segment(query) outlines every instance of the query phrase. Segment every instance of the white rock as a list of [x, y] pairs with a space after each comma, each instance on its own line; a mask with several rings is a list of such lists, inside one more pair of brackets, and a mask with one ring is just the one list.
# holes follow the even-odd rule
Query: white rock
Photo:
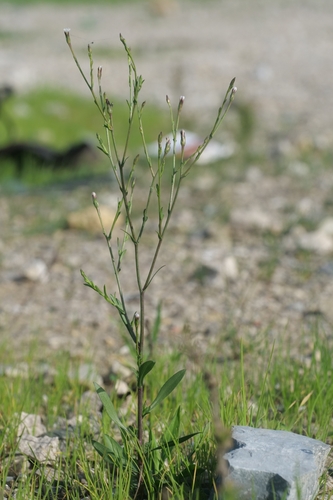
[[306, 233], [302, 235], [298, 238], [298, 244], [302, 249], [312, 251], [324, 255], [330, 254], [333, 250], [333, 238], [326, 234], [319, 231], [314, 232]]
[[123, 364], [118, 361], [119, 360], [114, 360], [111, 365], [111, 371], [115, 374], [124, 378], [128, 378], [133, 374], [133, 370], [132, 370]]
[[[221, 159], [226, 159], [230, 157], [234, 154], [235, 148], [231, 143], [222, 144], [215, 140], [211, 140], [201, 155], [197, 163], [203, 165], [215, 162]], [[203, 142], [205, 140], [193, 132], [185, 130], [186, 143], [184, 150], [184, 157], [187, 158], [191, 156]], [[148, 153], [153, 157], [157, 157], [158, 153], [158, 144], [157, 141], [148, 145]], [[164, 150], [166, 138], [169, 138], [171, 142], [171, 148], [168, 157], [171, 157], [173, 148], [172, 139], [172, 133], [165, 135], [162, 142], [162, 154]], [[181, 155], [180, 132], [178, 132], [176, 138], [176, 148], [175, 148], [177, 156]]]
[[312, 232], [307, 233], [299, 234], [296, 240], [298, 244], [302, 249], [309, 250], [315, 252], [319, 254], [325, 255], [329, 254], [333, 252], [333, 218], [326, 218], [321, 224], [317, 230]]
[[237, 262], [234, 256], [230, 255], [223, 260], [222, 267], [222, 271], [225, 277], [231, 280], [236, 280], [239, 274]]
[[115, 390], [117, 395], [120, 396], [124, 396], [129, 393], [130, 393], [130, 389], [127, 383], [119, 379], [118, 379], [115, 384]]
[[232, 224], [239, 227], [250, 230], [269, 231], [279, 234], [283, 230], [283, 226], [282, 222], [279, 217], [275, 214], [270, 214], [258, 208], [253, 207], [248, 209], [235, 209], [231, 212], [230, 219]]
[[331, 217], [324, 219], [323, 221], [320, 225], [318, 229], [318, 230], [320, 233], [325, 234], [332, 237], [333, 239], [333, 218]]
[[23, 273], [23, 277], [32, 281], [39, 282], [46, 282], [48, 277], [48, 272], [46, 263], [43, 260], [39, 259], [35, 259], [28, 263], [28, 264], [24, 270]]
[[17, 432], [17, 436], [19, 437], [23, 435], [39, 436], [46, 433], [46, 428], [43, 424], [40, 416], [35, 414], [29, 414], [21, 411], [20, 417], [20, 421]]

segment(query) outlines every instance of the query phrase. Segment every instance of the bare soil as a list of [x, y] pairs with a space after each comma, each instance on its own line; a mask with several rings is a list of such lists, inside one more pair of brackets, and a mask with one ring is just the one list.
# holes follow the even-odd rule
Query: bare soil
[[[164, 104], [167, 93], [175, 103], [182, 94], [201, 131], [211, 122], [221, 98], [232, 77], [237, 76], [237, 102], [249, 107], [256, 119], [251, 148], [282, 160], [285, 167], [281, 172], [259, 166], [252, 160], [240, 170], [230, 162], [219, 169], [202, 169], [187, 181], [174, 222], [160, 259], [160, 265], [167, 265], [155, 278], [147, 310], [152, 321], [159, 300], [163, 301], [163, 342], [182, 345], [190, 339], [203, 351], [212, 343], [225, 356], [232, 356], [240, 336], [250, 345], [258, 341], [272, 342], [278, 339], [298, 357], [306, 358], [313, 350], [313, 326], [319, 321], [325, 334], [331, 337], [332, 309], [332, 253], [319, 250], [301, 251], [297, 243], [298, 234], [318, 227], [332, 212], [333, 175], [326, 160], [333, 137], [333, 67], [331, 63], [333, 50], [332, 25], [333, 5], [330, 1], [286, 2], [169, 2], [165, 1], [123, 6], [56, 6], [44, 5], [21, 7], [2, 4], [0, 24], [3, 40], [0, 50], [0, 68], [4, 83], [12, 84], [19, 93], [38, 86], [60, 86], [88, 95], [65, 43], [63, 28], [71, 28], [72, 41], [83, 60], [86, 44], [92, 41], [97, 63], [103, 65], [103, 77], [113, 95], [126, 97], [126, 66], [118, 36], [120, 31], [132, 47], [139, 70], [145, 78], [143, 99]], [[107, 251], [102, 239], [79, 231], [60, 229], [50, 234], [41, 234], [40, 228], [58, 222], [70, 212], [89, 204], [92, 188], [108, 204], [114, 203], [115, 191], [110, 194], [97, 180], [97, 186], [84, 186], [72, 191], [58, 189], [2, 197], [0, 201], [1, 251], [0, 325], [3, 336], [12, 340], [18, 356], [24, 357], [32, 339], [36, 339], [40, 356], [47, 356], [48, 350], [64, 349], [79, 357], [92, 355], [100, 371], [106, 371], [114, 357], [119, 357], [118, 323], [108, 304], [82, 285], [80, 267], [100, 285], [106, 284], [113, 293], [115, 286], [109, 267]], [[44, 280], [34, 281], [24, 278], [25, 271], [34, 259], [43, 259], [48, 269]], [[132, 269], [123, 268], [125, 290], [134, 314], [138, 306]], [[144, 270], [148, 267], [155, 227], [152, 221], [147, 240], [147, 246], [141, 257]], [[309, 150], [313, 154], [311, 162], [300, 161]], [[245, 217], [254, 212], [255, 223]]]

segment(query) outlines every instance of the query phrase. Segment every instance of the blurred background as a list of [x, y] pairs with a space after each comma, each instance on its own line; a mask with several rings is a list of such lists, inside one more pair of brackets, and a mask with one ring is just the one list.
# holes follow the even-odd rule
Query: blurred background
[[213, 117], [230, 80], [236, 75], [238, 91], [234, 112], [240, 121], [232, 132], [249, 136], [255, 123], [258, 133], [263, 131], [276, 149], [312, 143], [326, 149], [332, 142], [332, 117], [327, 111], [333, 107], [332, 28], [332, 4], [321, 0], [291, 1], [278, 0], [245, 2], [240, 0], [182, 1], [178, 0], [116, 1], [86, 2], [13, 0], [9, 3], [1, 2], [0, 36], [1, 40], [0, 56], [1, 86], [10, 88], [12, 94], [8, 103], [6, 93], [1, 93], [2, 111], [0, 140], [3, 145], [9, 140], [27, 138], [59, 146], [78, 139], [93, 137], [96, 127], [89, 103], [89, 93], [73, 62], [63, 35], [63, 28], [70, 28], [73, 45], [84, 68], [88, 71], [87, 44], [92, 44], [96, 67], [102, 64], [105, 89], [112, 99], [124, 100], [127, 96], [127, 62], [118, 36], [121, 32], [133, 51], [139, 72], [146, 80], [141, 96], [150, 105], [165, 109], [165, 94], [176, 103], [180, 95], [186, 96], [186, 117], [195, 122], [195, 128], [204, 133]]
[[[170, 300], [165, 303], [169, 331], [180, 333], [187, 320], [197, 333], [219, 331], [226, 323], [239, 333], [242, 323], [252, 335], [272, 325], [284, 329], [288, 322], [290, 333], [313, 314], [331, 321], [333, 231], [326, 228], [318, 237], [322, 221], [333, 217], [332, 145], [333, 141], [333, 3], [329, 0], [190, 0], [102, 1], [0, 0], [0, 209], [1, 296], [0, 325], [2, 331], [27, 339], [43, 332], [43, 341], [52, 348], [67, 346], [83, 351], [88, 344], [82, 339], [96, 331], [109, 342], [109, 309], [83, 290], [78, 268], [97, 265], [92, 256], [103, 254], [102, 244], [84, 223], [70, 221], [68, 215], [90, 206], [90, 191], [111, 187], [111, 194], [105, 193], [104, 203], [112, 208], [117, 200], [108, 165], [97, 149], [96, 132], [103, 133], [101, 120], [65, 42], [64, 28], [70, 29], [73, 47], [86, 73], [90, 72], [86, 46], [91, 43], [95, 67], [103, 66], [103, 86], [114, 106], [118, 143], [123, 145], [127, 121], [128, 68], [119, 33], [124, 36], [133, 53], [139, 74], [145, 79], [141, 99], [147, 101], [144, 118], [148, 143], [155, 140], [161, 129], [166, 135], [170, 130], [165, 94], [176, 108], [180, 95], [185, 95], [182, 126], [204, 138], [208, 132], [231, 79], [236, 76], [237, 94], [230, 112], [215, 139], [229, 153], [196, 170], [180, 200], [180, 211], [172, 233], [183, 249], [178, 255], [172, 245], [166, 249], [164, 259], [177, 254], [180, 262], [172, 262], [166, 281], [158, 282], [160, 295], [181, 294], [177, 307]], [[99, 279], [103, 282], [108, 263], [99, 257]], [[139, 134], [135, 133], [130, 147], [134, 154], [140, 146]], [[208, 282], [218, 300], [201, 290]], [[178, 283], [180, 274], [185, 272], [185, 286]], [[156, 308], [158, 292], [150, 304]], [[103, 358], [105, 347], [102, 342], [99, 355]], [[182, 303], [189, 295], [192, 303]], [[83, 303], [88, 317], [82, 316]]]

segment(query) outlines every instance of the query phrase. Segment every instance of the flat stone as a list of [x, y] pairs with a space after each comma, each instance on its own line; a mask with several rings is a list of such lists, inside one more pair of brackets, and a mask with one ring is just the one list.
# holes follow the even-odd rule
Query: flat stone
[[20, 440], [18, 444], [18, 450], [23, 454], [27, 456], [35, 459], [41, 462], [52, 462], [56, 460], [60, 453], [59, 442], [58, 437], [51, 437], [45, 436], [41, 437], [37, 437], [29, 435], [23, 435]]
[[259, 429], [244, 426], [234, 426], [233, 431], [234, 449], [225, 455], [230, 467], [230, 478], [238, 491], [237, 500], [244, 500], [277, 500], [281, 499], [288, 500], [312, 500], [318, 491], [319, 487], [319, 478], [323, 471], [326, 459], [330, 450], [330, 446], [320, 441], [286, 431]]
[[[102, 234], [102, 231], [99, 219], [96, 210], [94, 206], [90, 206], [81, 210], [70, 213], [67, 218], [67, 223], [69, 228], [72, 229], [84, 230], [93, 234]], [[116, 213], [113, 209], [109, 207], [104, 205], [100, 205], [99, 208], [104, 227], [107, 232], [109, 231], [113, 223]], [[119, 217], [117, 220], [117, 225], [121, 224], [123, 218]]]

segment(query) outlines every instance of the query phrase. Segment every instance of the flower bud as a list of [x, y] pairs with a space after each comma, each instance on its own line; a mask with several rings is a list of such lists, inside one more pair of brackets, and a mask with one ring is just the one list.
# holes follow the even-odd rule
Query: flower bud
[[166, 101], [169, 106], [170, 104], [170, 100], [167, 94], [166, 97]]
[[97, 201], [97, 196], [95, 192], [92, 192], [92, 196], [91, 194], [92, 198], [93, 204], [96, 209], [98, 209], [99, 205]]
[[98, 80], [100, 80], [102, 76], [102, 66], [99, 66], [97, 70], [97, 74]]
[[171, 148], [171, 143], [169, 137], [168, 139], [167, 137], [165, 146], [164, 151], [164, 156], [166, 156], [169, 152]]
[[107, 107], [107, 111], [110, 117], [111, 115], [112, 117], [112, 113], [113, 103], [110, 102], [108, 98], [105, 98], [106, 105]]
[[180, 112], [183, 106], [185, 98], [185, 96], [180, 96], [178, 107], [178, 112]]
[[66, 28], [68, 29], [64, 29], [64, 33], [66, 38], [66, 42], [69, 43], [70, 43], [70, 29]]
[[162, 151], [162, 141], [163, 135], [161, 131], [158, 136], [158, 155], [160, 158]]
[[184, 148], [186, 143], [186, 135], [184, 130], [182, 130], [184, 129], [180, 130], [180, 143], [182, 148]]

